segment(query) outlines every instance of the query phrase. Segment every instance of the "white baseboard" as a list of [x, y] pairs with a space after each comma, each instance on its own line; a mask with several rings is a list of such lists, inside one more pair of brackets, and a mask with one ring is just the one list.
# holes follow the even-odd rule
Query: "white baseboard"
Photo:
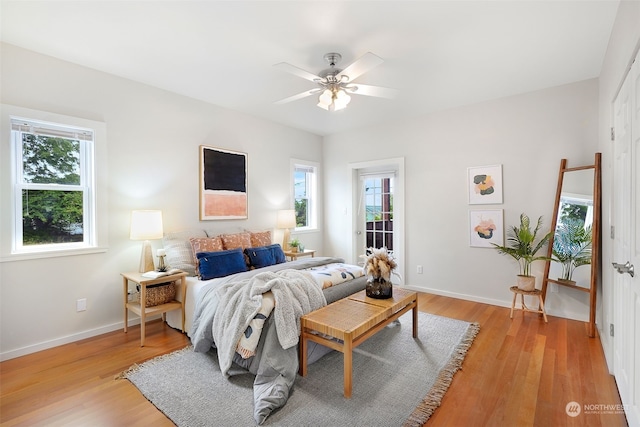
[[[418, 292], [422, 292], [459, 299], [481, 303], [509, 308], [511, 309], [512, 299], [504, 300], [500, 300], [480, 297], [473, 295], [463, 294], [445, 291], [431, 288], [416, 286], [406, 286], [404, 287]], [[546, 315], [551, 316], [565, 318], [573, 320], [587, 322], [588, 320], [583, 313], [567, 312], [556, 312], [556, 311], [546, 309]], [[521, 307], [517, 302], [516, 307]], [[513, 295], [509, 293], [508, 295]]]
[[510, 308], [511, 306], [511, 300], [499, 300], [479, 297], [474, 295], [463, 294], [445, 291], [438, 289], [429, 288], [425, 287], [413, 286], [406, 286], [407, 289], [413, 290], [417, 292], [423, 292], [443, 296], [459, 299], [482, 303], [492, 305]]
[[[84, 331], [79, 333], [66, 336], [47, 341], [24, 347], [0, 353], [0, 361], [8, 360], [40, 351], [89, 338], [110, 332], [123, 329], [124, 322], [120, 322], [97, 328]], [[135, 318], [128, 321], [129, 326], [132, 326], [140, 324], [140, 318]], [[149, 317], [148, 320], [151, 320], [156, 317]]]
[[[117, 330], [123, 329], [123, 322], [116, 323], [78, 333], [13, 350], [0, 353], [0, 362], [51, 348], [81, 340]], [[502, 300], [479, 297], [474, 295], [463, 294], [445, 291], [426, 287], [414, 286], [402, 286], [406, 289], [470, 301], [508, 308], [511, 308], [511, 300]], [[547, 315], [566, 318], [585, 322], [584, 315], [575, 313], [556, 313], [547, 311]], [[129, 326], [133, 326], [141, 323], [139, 318], [129, 319]]]

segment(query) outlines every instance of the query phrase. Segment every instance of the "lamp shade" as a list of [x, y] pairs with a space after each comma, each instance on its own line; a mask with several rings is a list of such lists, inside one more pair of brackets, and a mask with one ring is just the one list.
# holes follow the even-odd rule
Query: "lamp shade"
[[146, 240], [161, 239], [163, 236], [163, 231], [162, 212], [159, 210], [133, 210], [131, 215], [130, 240]]
[[293, 210], [281, 210], [277, 212], [277, 220], [276, 227], [280, 229], [284, 229], [295, 228], [296, 224], [295, 211]]

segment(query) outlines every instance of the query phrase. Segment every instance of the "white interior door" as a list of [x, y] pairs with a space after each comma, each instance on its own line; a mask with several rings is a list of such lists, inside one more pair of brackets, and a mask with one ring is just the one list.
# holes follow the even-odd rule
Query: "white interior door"
[[614, 322], [613, 353], [614, 373], [629, 425], [640, 427], [640, 279], [632, 270], [633, 266], [640, 268], [640, 215], [637, 204], [640, 199], [639, 171], [640, 167], [640, 53], [636, 59], [614, 103], [615, 129], [613, 172], [613, 224], [614, 228], [613, 259], [617, 265], [612, 266], [615, 270], [613, 284], [613, 316]]

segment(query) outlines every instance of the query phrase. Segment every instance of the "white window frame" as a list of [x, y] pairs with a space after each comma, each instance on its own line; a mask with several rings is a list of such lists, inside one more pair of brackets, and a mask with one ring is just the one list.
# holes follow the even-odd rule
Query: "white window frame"
[[[14, 218], [13, 253], [27, 253], [47, 251], [54, 251], [93, 247], [95, 246], [95, 200], [94, 151], [94, 131], [64, 124], [45, 122], [28, 118], [16, 117], [11, 117], [12, 158], [15, 172], [13, 183], [14, 191], [13, 206]], [[23, 238], [23, 213], [22, 194], [23, 190], [74, 191], [83, 192], [83, 242], [58, 243], [35, 245], [24, 245]], [[23, 161], [23, 134], [68, 138], [79, 141], [80, 145], [79, 162], [80, 172], [80, 185], [68, 185], [41, 183], [30, 183], [24, 181]]]
[[[362, 209], [366, 210], [367, 205], [366, 182], [368, 180], [376, 180], [381, 181], [384, 179], [390, 179], [390, 188], [389, 193], [383, 193], [383, 187], [380, 187], [380, 192], [374, 192], [373, 196], [377, 195], [381, 198], [381, 204], [385, 194], [389, 194], [392, 199], [394, 196], [396, 175], [395, 170], [391, 172], [361, 173], [360, 175], [361, 185], [361, 199], [360, 204]], [[365, 247], [368, 247], [367, 240], [369, 234], [372, 234], [375, 241], [375, 234], [380, 234], [385, 235], [385, 242], [388, 240], [386, 236], [391, 236], [392, 247], [395, 242], [394, 236], [395, 230], [368, 230], [364, 228]], [[393, 206], [390, 205], [390, 211], [381, 211], [381, 215], [389, 214], [392, 216], [394, 215]], [[366, 224], [367, 213], [363, 212], [365, 222]], [[390, 253], [393, 254], [393, 250], [388, 248]], [[385, 206], [383, 203], [381, 207]]]
[[[101, 253], [108, 251], [108, 209], [107, 186], [108, 182], [107, 165], [108, 157], [106, 127], [104, 122], [5, 104], [0, 104], [0, 138], [3, 142], [0, 146], [0, 205], [8, 207], [0, 210], [0, 263], [24, 260]], [[16, 188], [18, 168], [22, 169], [22, 163], [16, 161], [16, 147], [11, 134], [11, 121], [17, 119], [50, 124], [63, 124], [63, 128], [93, 130], [92, 166], [92, 205], [83, 205], [84, 213], [89, 216], [92, 226], [91, 231], [83, 221], [83, 233], [85, 239], [90, 238], [89, 242], [63, 243], [48, 245], [33, 245], [23, 246], [18, 250], [17, 242], [18, 228], [16, 222], [20, 221], [20, 239], [22, 235], [22, 211], [17, 209], [16, 194], [21, 194], [18, 203], [22, 204], [21, 191], [16, 193]]]
[[308, 203], [307, 207], [308, 221], [308, 225], [304, 227], [296, 227], [295, 232], [314, 231], [318, 229], [318, 201], [319, 163], [310, 161], [295, 159], [291, 159], [291, 198], [292, 208], [295, 209], [295, 173], [300, 169], [308, 169], [307, 190], [307, 197]]

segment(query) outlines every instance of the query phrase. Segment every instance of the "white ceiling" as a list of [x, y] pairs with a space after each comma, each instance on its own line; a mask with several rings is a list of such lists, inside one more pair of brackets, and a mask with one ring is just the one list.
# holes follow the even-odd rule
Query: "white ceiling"
[[[373, 124], [588, 79], [599, 76], [618, 5], [618, 0], [464, 1], [168, 1], [45, 1], [1, 0], [1, 38], [4, 42], [62, 59], [321, 135], [327, 135]], [[283, 61], [316, 74], [327, 66], [322, 55], [334, 51], [343, 55], [343, 67], [370, 50], [386, 62], [358, 78], [356, 82], [399, 89], [399, 94], [393, 100], [354, 95], [346, 110], [331, 113], [316, 107], [316, 96], [281, 105], [274, 102], [314, 87], [313, 83], [272, 67]]]

